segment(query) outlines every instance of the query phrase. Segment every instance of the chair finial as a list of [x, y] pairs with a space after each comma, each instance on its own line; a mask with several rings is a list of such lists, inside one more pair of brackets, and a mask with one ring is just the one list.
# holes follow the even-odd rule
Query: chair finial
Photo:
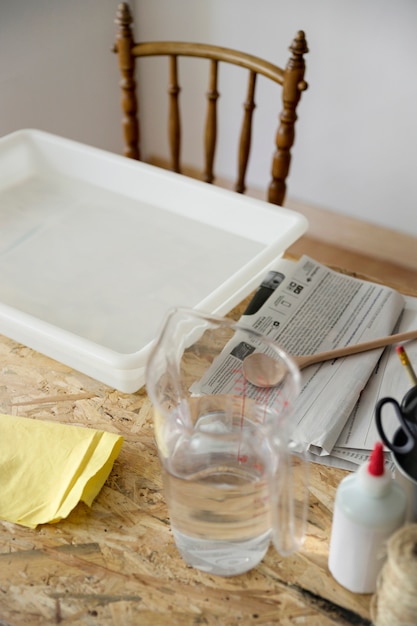
[[129, 5], [127, 2], [121, 2], [118, 6], [115, 23], [122, 29], [128, 28], [133, 21], [133, 20]]
[[300, 30], [294, 38], [289, 48], [295, 57], [299, 57], [309, 52], [309, 51], [304, 31]]

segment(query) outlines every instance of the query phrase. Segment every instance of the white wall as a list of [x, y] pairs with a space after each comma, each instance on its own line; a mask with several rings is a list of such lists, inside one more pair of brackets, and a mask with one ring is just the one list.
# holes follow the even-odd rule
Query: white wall
[[[199, 40], [243, 49], [282, 65], [287, 58], [289, 44], [298, 29], [305, 29], [311, 52], [306, 56], [309, 90], [302, 96], [289, 187], [289, 196], [417, 236], [417, 177], [415, 173], [417, 142], [417, 73], [415, 68], [417, 57], [417, 3], [413, 0], [211, 0], [132, 0], [136, 21], [136, 32], [141, 39], [160, 38]], [[119, 103], [117, 60], [111, 52], [115, 31], [114, 21], [118, 0], [0, 0], [0, 135], [25, 127], [36, 127], [117, 152], [122, 150]], [[248, 182], [261, 187], [267, 186], [272, 137], [276, 125], [278, 95], [264, 82], [259, 93], [255, 129], [257, 138]], [[146, 151], [158, 154], [165, 150], [165, 85], [158, 92], [154, 86], [156, 72], [166, 72], [161, 63], [157, 67], [140, 68], [148, 92], [141, 102], [144, 114], [153, 114], [141, 128]], [[220, 87], [224, 90], [218, 106], [235, 114], [235, 125], [218, 147], [218, 174], [233, 176], [236, 150], [234, 143], [240, 121], [234, 112], [241, 106], [245, 88], [241, 79], [223, 71]], [[184, 111], [184, 119], [191, 123], [184, 143], [184, 160], [190, 162], [201, 159], [197, 145], [203, 127], [203, 112], [197, 114], [197, 104]], [[206, 76], [198, 72], [191, 61], [190, 68], [194, 74], [191, 80], [182, 79], [184, 94], [196, 86], [202, 99], [207, 88]], [[156, 117], [160, 108], [163, 121]], [[230, 85], [233, 93], [225, 93]]]
[[[143, 0], [136, 0], [137, 33], [142, 40], [154, 38], [193, 39], [243, 49], [282, 65], [288, 57], [288, 45], [298, 29], [305, 30], [310, 50], [306, 57], [309, 88], [303, 95], [299, 108], [299, 119], [288, 193], [292, 197], [346, 214], [417, 235], [417, 70], [417, 38], [414, 31], [417, 20], [417, 3], [412, 0], [255, 0]], [[250, 182], [266, 186], [272, 131], [276, 118], [276, 95], [270, 91], [266, 106], [261, 106], [262, 93], [258, 95], [257, 128], [263, 137], [255, 158], [251, 163]], [[229, 138], [219, 148], [218, 166], [222, 174], [233, 175], [235, 148]], [[153, 125], [143, 130], [145, 143], [162, 142], [160, 136], [166, 129]], [[156, 114], [160, 97], [145, 100], [143, 106]], [[231, 109], [233, 105], [223, 96], [218, 105]], [[195, 143], [195, 131], [202, 123], [195, 120], [190, 141]], [[244, 86], [239, 94], [233, 81], [235, 96], [243, 102]], [[199, 88], [203, 93], [207, 85], [198, 77]], [[190, 109], [185, 116], [187, 121], [193, 114]], [[153, 76], [147, 75], [149, 86]], [[225, 76], [224, 85], [230, 81]]]
[[0, 136], [20, 128], [38, 128], [103, 148], [121, 152], [122, 146], [118, 84], [117, 56], [110, 51], [115, 38], [115, 22], [118, 0], [0, 0]]

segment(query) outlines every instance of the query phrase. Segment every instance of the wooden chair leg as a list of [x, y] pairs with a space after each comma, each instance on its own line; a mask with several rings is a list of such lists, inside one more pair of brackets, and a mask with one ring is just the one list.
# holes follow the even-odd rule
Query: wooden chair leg
[[121, 100], [122, 108], [124, 114], [122, 123], [125, 141], [124, 154], [128, 157], [136, 159], [140, 159], [139, 139], [140, 135], [138, 119], [138, 107], [136, 93], [136, 85], [134, 76], [135, 60], [131, 52], [134, 42], [131, 26], [132, 20], [130, 9], [127, 3], [121, 3], [118, 8], [116, 22], [118, 26], [115, 49], [118, 55], [119, 65], [122, 77], [120, 84], [122, 92]]
[[299, 31], [293, 41], [290, 47], [292, 54], [285, 69], [283, 89], [283, 109], [280, 115], [280, 122], [276, 137], [276, 150], [273, 157], [272, 170], [272, 179], [268, 189], [268, 201], [281, 206], [285, 198], [286, 188], [285, 181], [289, 172], [291, 157], [291, 148], [294, 142], [295, 135], [296, 109], [301, 96], [301, 92], [307, 89], [307, 84], [304, 80], [305, 66], [303, 55], [308, 52], [304, 31]]

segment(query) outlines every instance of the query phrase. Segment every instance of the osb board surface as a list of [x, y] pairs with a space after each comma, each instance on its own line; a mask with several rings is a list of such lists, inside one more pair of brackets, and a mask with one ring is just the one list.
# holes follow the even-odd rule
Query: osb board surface
[[91, 508], [80, 503], [67, 519], [53, 525], [43, 525], [34, 530], [0, 521], [0, 625], [84, 624], [88, 626], [133, 625], [198, 625], [271, 624], [321, 626], [369, 623], [369, 595], [353, 595], [338, 585], [328, 572], [327, 562], [334, 493], [345, 472], [316, 465], [311, 466], [308, 534], [302, 552], [284, 559], [271, 547], [262, 563], [247, 574], [230, 578], [218, 578], [188, 567], [179, 556], [174, 545], [162, 491], [160, 467], [153, 436], [151, 406], [144, 389], [132, 395], [120, 393], [0, 335], [0, 412], [102, 429], [124, 435], [125, 442], [107, 482]]

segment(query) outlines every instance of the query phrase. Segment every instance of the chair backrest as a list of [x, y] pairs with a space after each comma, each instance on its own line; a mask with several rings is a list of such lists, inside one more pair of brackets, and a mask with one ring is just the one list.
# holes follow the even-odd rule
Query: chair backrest
[[139, 124], [135, 74], [135, 62], [139, 57], [164, 56], [169, 57], [169, 118], [168, 129], [171, 160], [170, 167], [173, 171], [180, 172], [181, 125], [179, 99], [180, 87], [178, 80], [178, 57], [196, 57], [208, 59], [210, 63], [205, 132], [205, 165], [203, 179], [209, 183], [214, 182], [214, 161], [217, 133], [218, 64], [222, 62], [245, 68], [248, 72], [248, 84], [238, 150], [238, 171], [235, 190], [241, 193], [245, 192], [245, 180], [251, 144], [252, 120], [255, 103], [256, 78], [259, 73], [282, 87], [282, 106], [279, 112], [279, 125], [275, 137], [275, 150], [272, 157], [271, 178], [267, 194], [268, 201], [282, 206], [286, 191], [286, 180], [288, 176], [295, 134], [296, 110], [301, 94], [307, 87], [304, 77], [305, 69], [304, 54], [309, 51], [303, 30], [298, 32], [290, 47], [291, 55], [284, 69], [258, 57], [227, 48], [199, 43], [162, 41], [138, 43], [134, 41], [132, 26], [133, 20], [128, 3], [121, 3], [118, 8], [116, 23], [118, 27], [114, 50], [118, 55], [121, 78], [123, 125], [125, 144], [124, 155], [141, 160]]

